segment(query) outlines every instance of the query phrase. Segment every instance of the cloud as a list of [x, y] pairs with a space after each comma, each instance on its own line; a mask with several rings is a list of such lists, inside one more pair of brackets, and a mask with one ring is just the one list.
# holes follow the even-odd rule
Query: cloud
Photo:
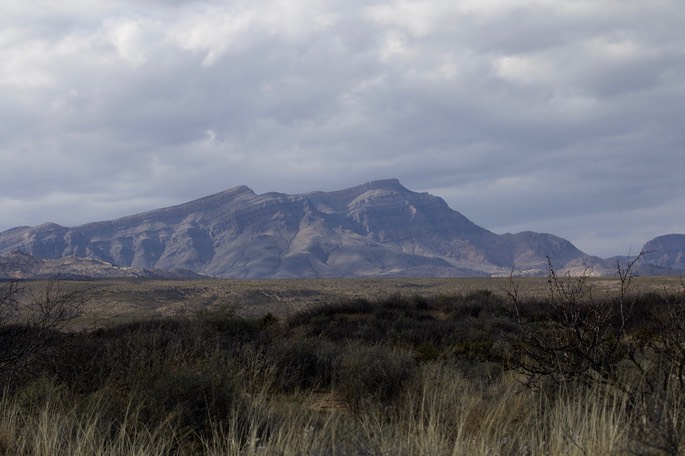
[[103, 23], [103, 31], [106, 38], [114, 48], [118, 57], [132, 66], [138, 67], [148, 62], [150, 53], [154, 47], [160, 45], [160, 38], [162, 35], [163, 27], [160, 22], [147, 19], [106, 19]]
[[[103, 1], [86, 5], [79, 0], [22, 2], [9, 0], [0, 5], [0, 181], [2, 228], [51, 220], [71, 225], [181, 202], [243, 183], [259, 191], [300, 192], [337, 189], [378, 178], [397, 177], [410, 189], [442, 195], [452, 207], [488, 228], [541, 230], [571, 226], [568, 237], [597, 247], [603, 231], [632, 244], [645, 234], [677, 227], [677, 219], [653, 208], [675, 208], [674, 197], [685, 190], [681, 179], [685, 85], [685, 32], [681, 26], [685, 7], [676, 0], [584, 1], [464, 0], [284, 1]], [[616, 214], [631, 214], [624, 228], [615, 227]], [[641, 222], [639, 214], [665, 220]]]

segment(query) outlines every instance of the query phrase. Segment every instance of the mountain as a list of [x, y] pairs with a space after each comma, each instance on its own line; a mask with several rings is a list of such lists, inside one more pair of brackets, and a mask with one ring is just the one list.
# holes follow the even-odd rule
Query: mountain
[[645, 253], [642, 259], [642, 264], [652, 265], [661, 268], [673, 270], [674, 273], [681, 274], [685, 271], [685, 234], [669, 234], [657, 237], [647, 242], [641, 250]]
[[279, 193], [256, 194], [244, 185], [187, 203], [108, 221], [97, 222], [70, 228], [50, 223], [34, 227], [18, 227], [0, 233], [0, 256], [18, 252], [38, 258], [52, 260], [73, 257], [102, 261], [115, 267], [145, 270], [186, 271], [215, 277], [260, 278], [399, 276], [474, 276], [507, 275], [514, 268], [519, 274], [542, 275], [547, 274], [547, 256], [554, 260], [556, 268], [574, 270], [603, 266], [602, 259], [584, 254], [568, 241], [553, 235], [528, 232], [499, 235], [477, 225], [458, 212], [449, 208], [443, 199], [426, 193], [417, 193], [404, 188], [396, 178], [371, 182], [339, 191], [290, 195]]

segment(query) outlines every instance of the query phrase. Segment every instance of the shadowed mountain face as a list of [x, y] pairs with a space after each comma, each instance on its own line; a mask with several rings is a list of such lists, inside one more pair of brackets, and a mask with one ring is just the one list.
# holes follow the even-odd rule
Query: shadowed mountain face
[[528, 232], [498, 235], [476, 225], [459, 213], [449, 208], [441, 198], [425, 193], [417, 193], [404, 188], [396, 179], [371, 182], [341, 191], [289, 195], [277, 193], [257, 194], [243, 186], [180, 205], [113, 220], [88, 224], [72, 228], [49, 224], [33, 227], [19, 227], [0, 233], [0, 255], [16, 251], [44, 259], [56, 259], [71, 256], [96, 259], [121, 267], [167, 270], [185, 270], [216, 277], [261, 278], [395, 276], [467, 276], [508, 274], [513, 268], [525, 274], [542, 275], [547, 273], [547, 257], [554, 259], [556, 267], [571, 268], [602, 261], [580, 251], [569, 242], [553, 235]]

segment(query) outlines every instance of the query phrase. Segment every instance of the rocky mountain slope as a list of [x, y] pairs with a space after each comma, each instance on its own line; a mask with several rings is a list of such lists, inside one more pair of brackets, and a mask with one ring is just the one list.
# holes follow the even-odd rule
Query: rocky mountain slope
[[643, 263], [656, 266], [660, 268], [670, 269], [681, 273], [685, 272], [685, 234], [669, 234], [654, 238], [646, 243], [643, 247], [642, 251], [646, 252], [643, 258]]
[[183, 204], [108, 221], [98, 222], [70, 228], [49, 223], [35, 227], [19, 227], [0, 233], [0, 255], [17, 252], [43, 259], [75, 257], [101, 261], [116, 267], [143, 270], [185, 271], [217, 277], [262, 278], [395, 276], [469, 276], [509, 274], [513, 267], [519, 274], [542, 275], [547, 273], [547, 257], [552, 258], [559, 269], [584, 270], [589, 266], [599, 273], [605, 270], [603, 261], [580, 251], [568, 241], [553, 235], [529, 232], [498, 235], [476, 225], [436, 196], [410, 191], [394, 179], [371, 182], [344, 190], [293, 195], [278, 193], [257, 194], [243, 186]]
[[116, 266], [100, 260], [92, 258], [66, 257], [57, 259], [43, 259], [15, 251], [9, 254], [0, 256], [0, 278], [29, 279], [52, 278], [57, 277], [65, 279], [79, 279], [130, 278], [152, 278], [159, 279], [192, 277], [197, 276], [189, 271], [179, 271], [175, 272]]

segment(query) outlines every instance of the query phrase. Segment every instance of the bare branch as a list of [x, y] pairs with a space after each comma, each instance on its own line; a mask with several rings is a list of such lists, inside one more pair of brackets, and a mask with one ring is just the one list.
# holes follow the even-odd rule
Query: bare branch
[[65, 338], [62, 332], [66, 326], [81, 314], [84, 306], [91, 296], [91, 290], [81, 288], [68, 291], [64, 289], [58, 277], [49, 280], [40, 292], [26, 293], [18, 287], [17, 282], [10, 282], [0, 289], [0, 382], [11, 382], [12, 378], [16, 378], [31, 372], [35, 365], [46, 362], [50, 356], [55, 356], [55, 350], [60, 347]]

